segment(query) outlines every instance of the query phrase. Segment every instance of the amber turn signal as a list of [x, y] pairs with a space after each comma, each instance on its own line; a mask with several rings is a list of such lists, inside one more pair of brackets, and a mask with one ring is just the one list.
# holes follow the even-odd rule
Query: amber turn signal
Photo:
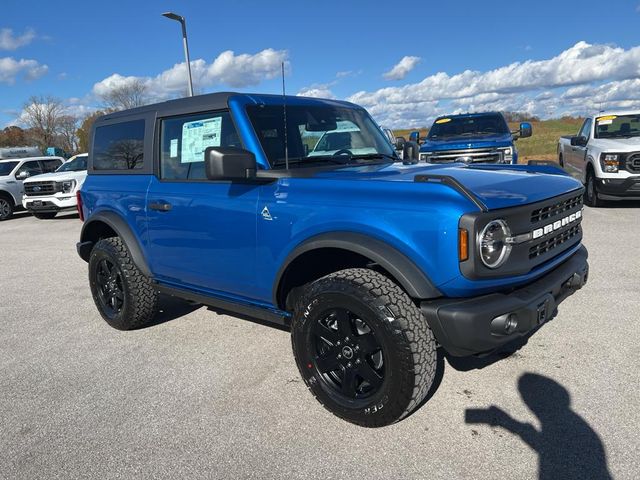
[[468, 243], [468, 231], [465, 229], [459, 229], [459, 261], [464, 261], [468, 260], [469, 256]]

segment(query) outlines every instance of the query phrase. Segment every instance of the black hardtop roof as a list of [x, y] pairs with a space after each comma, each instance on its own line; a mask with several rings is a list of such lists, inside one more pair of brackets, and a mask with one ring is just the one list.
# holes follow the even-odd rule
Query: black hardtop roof
[[[196, 112], [228, 108], [228, 101], [230, 97], [243, 96], [258, 104], [265, 100], [270, 103], [274, 101], [282, 101], [283, 96], [274, 94], [262, 94], [231, 92], [218, 92], [214, 93], [176, 99], [106, 114], [99, 118], [95, 123], [100, 123], [134, 115], [154, 113], [159, 116], [178, 114], [191, 111]], [[286, 95], [286, 105], [313, 104], [341, 105], [361, 108], [356, 105], [346, 101]]]

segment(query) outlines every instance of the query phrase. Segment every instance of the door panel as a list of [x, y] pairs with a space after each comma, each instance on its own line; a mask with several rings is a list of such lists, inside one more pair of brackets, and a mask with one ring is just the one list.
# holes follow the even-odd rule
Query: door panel
[[158, 278], [190, 286], [245, 296], [249, 296], [255, 281], [256, 217], [259, 186], [235, 184], [230, 182], [161, 182], [155, 176], [150, 185], [147, 200], [147, 214], [151, 270]]

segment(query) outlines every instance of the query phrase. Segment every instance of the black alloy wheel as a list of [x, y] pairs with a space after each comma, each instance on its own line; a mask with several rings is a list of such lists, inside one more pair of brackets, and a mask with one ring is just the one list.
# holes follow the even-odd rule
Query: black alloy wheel
[[376, 393], [384, 382], [385, 368], [383, 347], [365, 320], [350, 310], [343, 308], [335, 308], [325, 312], [313, 325], [309, 348], [314, 352], [313, 365], [318, 371], [320, 380], [336, 394], [348, 401], [365, 399]]
[[124, 289], [122, 275], [117, 265], [107, 258], [103, 258], [97, 265], [96, 278], [97, 296], [102, 310], [109, 318], [114, 318], [121, 312], [124, 305]]

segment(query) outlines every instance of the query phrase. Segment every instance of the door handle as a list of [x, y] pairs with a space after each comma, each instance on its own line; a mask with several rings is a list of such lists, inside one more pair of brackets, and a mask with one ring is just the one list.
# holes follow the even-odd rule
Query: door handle
[[161, 201], [156, 201], [158, 202], [150, 202], [148, 207], [152, 210], [161, 211], [166, 212], [171, 210], [172, 208], [172, 204]]

